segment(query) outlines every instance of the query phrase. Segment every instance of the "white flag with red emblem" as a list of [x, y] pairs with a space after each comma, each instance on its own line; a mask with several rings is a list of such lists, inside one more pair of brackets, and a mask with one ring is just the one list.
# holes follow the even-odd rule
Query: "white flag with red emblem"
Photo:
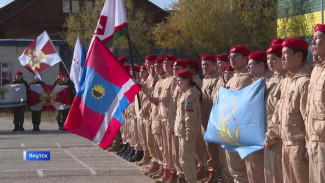
[[94, 33], [94, 36], [98, 37], [107, 48], [111, 48], [113, 44], [113, 41], [117, 39], [121, 36], [127, 34], [127, 20], [124, 2], [124, 0], [106, 0], [106, 1], [98, 21], [98, 23]]
[[40, 79], [41, 79], [40, 74], [52, 66], [61, 61], [61, 59], [54, 46], [49, 36], [45, 30], [41, 35], [36, 38], [25, 50], [21, 56], [19, 58], [21, 65], [23, 66], [35, 75]]

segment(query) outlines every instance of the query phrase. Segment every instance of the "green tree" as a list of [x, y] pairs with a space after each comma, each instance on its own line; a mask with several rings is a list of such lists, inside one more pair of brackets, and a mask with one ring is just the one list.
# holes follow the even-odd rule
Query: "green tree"
[[[87, 12], [84, 7], [79, 13], [70, 14], [67, 18], [64, 27], [66, 28], [66, 32], [63, 36], [69, 45], [69, 46], [74, 47], [76, 39], [79, 36], [81, 40], [85, 42], [86, 45], [89, 45], [91, 40], [98, 21], [99, 16], [102, 10], [105, 0], [96, 0], [96, 3], [92, 12]], [[132, 0], [126, 0], [125, 4], [128, 21], [128, 26], [130, 37], [132, 41], [138, 50], [142, 53], [148, 53], [149, 49], [153, 47], [153, 42], [150, 40], [148, 35], [152, 28], [152, 22], [150, 17], [147, 17], [146, 13], [143, 8], [134, 8]], [[116, 41], [115, 41], [113, 46], [116, 48], [128, 48], [127, 38], [123, 37]]]
[[159, 24], [153, 29], [151, 37], [160, 48], [181, 48], [201, 54], [207, 53], [214, 54], [222, 52], [228, 52], [230, 47], [240, 43], [252, 49], [266, 48], [272, 38], [276, 37], [276, 0], [193, 0], [180, 0], [176, 3], [174, 3], [172, 12], [165, 22]]

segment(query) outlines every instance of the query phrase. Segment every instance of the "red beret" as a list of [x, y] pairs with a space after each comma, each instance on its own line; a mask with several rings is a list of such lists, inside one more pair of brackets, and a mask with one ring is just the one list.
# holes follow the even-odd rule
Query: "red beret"
[[179, 59], [175, 60], [174, 63], [173, 61], [171, 65], [172, 67], [175, 66], [180, 66], [184, 68], [186, 68], [188, 65], [185, 61], [181, 59]]
[[278, 38], [273, 38], [271, 42], [271, 45], [280, 44], [285, 40]]
[[200, 59], [202, 61], [206, 61], [207, 60], [213, 62], [217, 61], [216, 60], [214, 56], [207, 54], [205, 54], [201, 56]]
[[128, 60], [127, 59], [125, 56], [121, 56], [123, 57], [119, 57], [118, 60], [121, 64], [122, 63]]
[[172, 55], [166, 55], [168, 56], [163, 57], [163, 61], [167, 60], [168, 61], [174, 61], [178, 59], [174, 56]]
[[192, 74], [190, 71], [183, 69], [185, 70], [178, 71], [176, 74], [177, 77], [188, 78], [192, 78], [193, 75]]
[[216, 56], [216, 60], [218, 61], [219, 59], [219, 61], [230, 62], [229, 59], [229, 54], [227, 53], [222, 53], [224, 54], [220, 54]]
[[22, 72], [18, 71], [14, 73], [16, 74], [14, 75], [19, 75], [23, 76]]
[[[134, 70], [137, 72], [140, 72], [140, 67], [138, 66], [134, 66]], [[132, 71], [132, 66], [130, 66], [129, 69], [129, 71]]]
[[57, 74], [58, 76], [62, 76], [63, 74], [63, 72], [58, 72]]
[[234, 71], [234, 70], [230, 64], [226, 65], [223, 69], [223, 73], [225, 71]]
[[268, 55], [270, 53], [282, 55], [282, 50], [283, 46], [280, 44], [276, 44], [271, 46], [267, 49], [266, 53], [267, 52]]
[[237, 52], [235, 53], [239, 53], [246, 56], [249, 56], [250, 52], [247, 48], [241, 45], [236, 45], [238, 46], [235, 46], [230, 49], [230, 53]]
[[141, 65], [140, 68], [140, 70], [146, 70], [147, 72], [147, 68], [143, 65]]
[[200, 68], [200, 65], [197, 61], [193, 60], [184, 59], [184, 61], [188, 64], [186, 65], [190, 66], [197, 68]]
[[62, 73], [62, 77], [69, 77], [69, 74], [67, 73]]
[[146, 60], [151, 61], [155, 60], [156, 58], [157, 60], [157, 56], [153, 54], [152, 55], [148, 55], [146, 58]]
[[325, 24], [317, 24], [314, 29], [315, 33], [316, 31], [320, 31], [324, 33], [325, 33]]
[[302, 50], [308, 50], [309, 46], [308, 42], [307, 42], [304, 40], [300, 38], [290, 38], [288, 39], [284, 41], [283, 40], [282, 46], [284, 47], [288, 47], [297, 49]]
[[161, 57], [157, 58], [155, 63], [163, 63], [163, 61], [164, 57]]
[[267, 61], [267, 55], [265, 51], [257, 51], [255, 52], [254, 52], [249, 55], [249, 59], [260, 61], [265, 62]]

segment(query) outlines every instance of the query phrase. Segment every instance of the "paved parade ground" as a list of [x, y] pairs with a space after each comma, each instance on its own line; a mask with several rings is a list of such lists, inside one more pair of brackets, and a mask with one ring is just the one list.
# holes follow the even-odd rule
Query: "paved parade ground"
[[[124, 160], [112, 153], [103, 150], [88, 140], [66, 131], [59, 131], [57, 124], [45, 123], [41, 123], [40, 127], [41, 131], [37, 132], [32, 131], [32, 125], [30, 121], [25, 121], [25, 132], [12, 132], [13, 126], [12, 120], [0, 119], [0, 182], [77, 182], [96, 182], [123, 183], [132, 181], [132, 183], [141, 183], [152, 182], [152, 180], [141, 173], [141, 167], [135, 165]], [[24, 161], [23, 156], [23, 151], [51, 151], [51, 161]]]

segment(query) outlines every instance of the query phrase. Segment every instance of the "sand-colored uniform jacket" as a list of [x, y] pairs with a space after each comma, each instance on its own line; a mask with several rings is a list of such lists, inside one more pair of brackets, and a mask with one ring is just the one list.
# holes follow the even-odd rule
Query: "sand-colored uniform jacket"
[[225, 83], [223, 77], [221, 76], [220, 75], [216, 86], [214, 89], [213, 94], [213, 104], [215, 102], [218, 96], [218, 93], [221, 86], [225, 87]]
[[178, 103], [177, 107], [175, 125], [175, 135], [183, 138], [188, 137], [193, 138], [191, 139], [196, 138], [200, 131], [201, 122], [201, 118], [200, 97], [200, 92], [197, 88], [193, 87], [190, 87], [187, 91], [183, 92], [182, 93], [179, 98], [177, 103]]
[[266, 141], [267, 145], [271, 146], [277, 143], [280, 139], [280, 123], [278, 113], [278, 107], [276, 107], [281, 95], [281, 86], [280, 84], [284, 78], [284, 73], [280, 74], [273, 75], [271, 78], [270, 77], [266, 83], [266, 87], [268, 88], [268, 94], [266, 100], [266, 124], [267, 122], [266, 136], [265, 143]]
[[280, 134], [284, 145], [295, 145], [297, 141], [305, 141], [306, 133], [305, 127], [306, 115], [306, 106], [307, 102], [308, 88], [310, 79], [311, 67], [305, 65], [293, 73], [288, 72], [283, 80], [281, 84], [281, 96], [279, 102], [279, 120], [281, 124], [281, 132]]
[[244, 66], [242, 69], [238, 70], [236, 70], [233, 77], [227, 82], [226, 87], [227, 88], [233, 90], [239, 90], [249, 85], [253, 82], [253, 78], [249, 75], [246, 68]]
[[[157, 104], [153, 103], [151, 103], [151, 112], [150, 117], [152, 121], [152, 126], [151, 126], [153, 135], [155, 133], [159, 133], [161, 128], [159, 121], [162, 120], [160, 116], [158, 114], [158, 109], [160, 101], [159, 100]], [[160, 93], [161, 95], [163, 81], [165, 77], [164, 74], [163, 76], [159, 76], [159, 78], [155, 85], [154, 90], [153, 88], [152, 96], [155, 98], [159, 99]]]
[[325, 142], [325, 64], [323, 63], [317, 63], [314, 68], [311, 75], [308, 93], [307, 114], [307, 140]]
[[168, 76], [164, 79], [163, 80], [161, 86], [161, 92], [159, 96], [159, 102], [158, 115], [160, 119], [168, 121], [168, 116], [170, 112], [169, 110], [170, 110], [169, 106], [172, 99], [173, 92], [176, 86], [176, 77], [172, 76]]

